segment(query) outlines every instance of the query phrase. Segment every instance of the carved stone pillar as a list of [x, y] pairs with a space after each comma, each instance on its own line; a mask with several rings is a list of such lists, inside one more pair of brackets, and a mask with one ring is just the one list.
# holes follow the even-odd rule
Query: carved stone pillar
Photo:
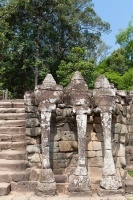
[[69, 105], [73, 105], [73, 112], [75, 113], [76, 117], [77, 126], [78, 142], [78, 165], [75, 171], [72, 175], [69, 175], [69, 180], [68, 191], [72, 193], [80, 193], [91, 195], [91, 187], [90, 178], [87, 170], [86, 163], [86, 158], [85, 154], [86, 146], [86, 139], [87, 119], [87, 115], [89, 115], [91, 111], [89, 107], [90, 105], [90, 100], [89, 93], [87, 85], [82, 76], [80, 72], [76, 72], [73, 77], [70, 83], [66, 89], [66, 94], [64, 102]]
[[56, 193], [56, 185], [54, 175], [52, 170], [50, 166], [50, 130], [51, 118], [52, 112], [56, 110], [56, 104], [62, 102], [61, 100], [62, 92], [62, 87], [57, 85], [51, 74], [48, 74], [44, 80], [42, 85], [38, 86], [37, 87], [35, 91], [36, 101], [39, 106], [39, 110], [41, 114], [41, 139], [42, 159], [42, 169], [40, 175], [40, 177], [37, 189], [37, 195], [45, 196], [46, 195], [55, 195]]
[[78, 155], [79, 153], [78, 162], [78, 166], [74, 174], [77, 175], [82, 175], [84, 176], [88, 174], [86, 167], [85, 151], [86, 137], [87, 120], [87, 114], [77, 114], [76, 117], [77, 126], [78, 138]]
[[75, 171], [72, 176], [71, 174], [69, 177], [69, 191], [73, 193], [79, 192], [84, 194], [88, 194], [91, 195], [91, 183], [86, 166], [86, 152], [85, 154], [86, 146], [86, 137], [87, 119], [87, 113], [86, 115], [85, 111], [83, 115], [83, 111], [78, 111], [77, 115], [76, 116], [77, 127], [78, 137], [78, 165]]
[[114, 162], [112, 153], [111, 136], [111, 131], [112, 113], [110, 111], [106, 112], [101, 111], [101, 113], [100, 114], [103, 128], [104, 146], [104, 160], [103, 173], [102, 178], [100, 184], [101, 186], [107, 190], [116, 190], [122, 187], [121, 179], [119, 175], [118, 175], [116, 171]]
[[93, 93], [94, 97], [95, 109], [96, 110], [99, 112], [100, 112], [102, 127], [103, 127], [104, 147], [104, 164], [102, 172], [102, 176], [100, 184], [101, 187], [98, 189], [98, 193], [100, 196], [109, 195], [120, 193], [124, 192], [119, 190], [118, 189], [122, 187], [122, 184], [120, 176], [117, 172], [115, 166], [113, 157], [112, 153], [111, 134], [112, 114], [112, 110], [116, 109], [115, 108], [115, 103], [114, 99], [115, 95], [115, 90], [111, 88], [111, 87], [108, 81], [104, 76], [100, 76], [96, 81], [95, 85], [95, 89]]

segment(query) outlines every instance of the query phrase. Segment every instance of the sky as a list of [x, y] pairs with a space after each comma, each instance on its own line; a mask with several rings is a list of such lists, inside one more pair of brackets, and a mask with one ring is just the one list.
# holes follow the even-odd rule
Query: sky
[[92, 0], [92, 1], [94, 5], [94, 9], [98, 16], [100, 16], [103, 22], [104, 21], [109, 22], [111, 27], [111, 33], [105, 35], [105, 34], [102, 35], [102, 39], [107, 45], [111, 47], [110, 52], [111, 52], [116, 49], [119, 48], [119, 45], [114, 43], [116, 43], [116, 37], [115, 39], [116, 34], [118, 34], [120, 29], [126, 29], [128, 26], [129, 21], [131, 21], [133, 14], [133, 0]]

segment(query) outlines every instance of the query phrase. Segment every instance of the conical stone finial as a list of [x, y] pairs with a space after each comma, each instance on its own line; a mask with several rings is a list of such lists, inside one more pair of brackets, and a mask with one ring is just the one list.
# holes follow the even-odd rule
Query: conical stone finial
[[73, 80], [84, 80], [84, 79], [80, 72], [78, 71], [76, 71], [73, 76], [72, 79]]
[[56, 82], [51, 74], [47, 74], [47, 75], [44, 80], [43, 83], [44, 86], [49, 87], [57, 85], [56, 84]]
[[96, 79], [95, 86], [94, 85], [95, 89], [102, 88], [111, 88], [110, 84], [106, 77], [102, 75], [101, 75]]

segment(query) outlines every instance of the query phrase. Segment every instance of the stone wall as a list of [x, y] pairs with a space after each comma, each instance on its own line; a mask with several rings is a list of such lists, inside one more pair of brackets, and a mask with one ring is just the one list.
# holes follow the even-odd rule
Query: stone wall
[[[103, 189], [114, 191], [113, 194], [118, 192], [123, 193], [122, 186], [122, 180], [127, 176], [126, 169], [132, 168], [133, 160], [132, 140], [133, 126], [133, 109], [132, 98], [133, 96], [131, 92], [127, 95], [124, 91], [119, 91], [110, 86], [106, 78], [101, 76], [96, 82], [94, 91], [89, 91], [85, 82], [79, 72], [76, 72], [71, 82], [66, 89], [64, 89], [56, 84], [51, 75], [48, 75], [41, 86], [37, 86], [34, 92], [26, 92], [25, 95], [26, 117], [26, 135], [27, 145], [28, 167], [31, 169], [43, 169], [49, 173], [50, 173], [49, 177], [56, 176], [51, 182], [46, 180], [44, 176], [39, 187], [39, 193], [45, 193], [42, 183], [47, 183], [52, 184], [56, 181], [56, 177], [62, 177], [66, 176], [63, 192], [85, 192], [96, 191], [100, 187], [99, 195], [103, 195]], [[78, 186], [73, 187], [73, 182], [77, 177], [81, 182], [82, 187]], [[84, 128], [81, 124], [85, 122], [85, 115], [87, 118], [87, 128], [84, 135]], [[109, 122], [105, 119], [111, 116]], [[80, 179], [84, 179], [85, 185]], [[107, 145], [111, 143], [111, 148]], [[52, 168], [53, 173], [49, 172]], [[79, 119], [83, 122], [80, 124]], [[126, 148], [126, 157], [125, 154], [125, 146]], [[107, 128], [103, 126], [107, 124]], [[111, 169], [107, 169], [109, 165]], [[58, 181], [62, 183], [62, 180]], [[109, 181], [109, 183], [104, 183]]]

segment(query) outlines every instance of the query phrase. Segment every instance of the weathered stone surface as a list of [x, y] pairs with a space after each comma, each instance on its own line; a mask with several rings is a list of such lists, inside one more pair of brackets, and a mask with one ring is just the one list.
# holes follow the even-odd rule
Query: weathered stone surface
[[53, 183], [38, 183], [36, 193], [38, 196], [43, 196], [52, 195], [53, 196], [57, 194], [56, 183], [55, 182]]
[[0, 196], [3, 196], [9, 194], [10, 190], [10, 184], [8, 183], [0, 183]]
[[[97, 191], [98, 195], [102, 197], [113, 196], [114, 199], [116, 198], [114, 196], [117, 195], [115, 196], [119, 195], [122, 195], [123, 196], [125, 192], [123, 192], [125, 191], [121, 188], [117, 190], [107, 190], [109, 189], [106, 190], [102, 188], [98, 188]], [[120, 197], [120, 199], [123, 199], [123, 197]]]
[[23, 161], [17, 160], [10, 160], [0, 159], [0, 170], [4, 171], [8, 171], [6, 170], [10, 169], [10, 171], [22, 171], [26, 169], [26, 162], [22, 160]]
[[10, 180], [14, 182], [25, 181], [29, 181], [29, 174], [25, 172], [16, 172], [18, 173], [14, 173], [10, 175]]
[[41, 128], [39, 127], [35, 127], [33, 128], [26, 128], [26, 135], [28, 136], [32, 136], [30, 137], [34, 136], [37, 136], [41, 134]]
[[8, 127], [6, 128], [11, 127], [24, 127], [25, 125], [25, 120], [0, 120], [0, 127], [5, 127], [3, 128]]
[[102, 168], [98, 167], [89, 167], [89, 169], [91, 176], [91, 183], [94, 184], [100, 184], [101, 176], [102, 178]]
[[25, 113], [3, 113], [1, 114], [0, 112], [0, 120], [24, 120], [25, 118]]
[[26, 149], [28, 153], [40, 153], [41, 152], [40, 147], [40, 145], [27, 145], [27, 148]]
[[75, 150], [74, 149], [72, 145], [71, 145], [69, 141], [59, 141], [59, 148], [61, 152], [67, 152]]
[[77, 140], [77, 134], [73, 133], [75, 132], [69, 131], [64, 131], [63, 130], [62, 135], [61, 137], [63, 141], [73, 141]]
[[39, 122], [37, 118], [30, 118], [32, 119], [27, 119], [25, 122], [25, 124], [26, 128], [30, 128], [39, 126], [40, 123]]
[[41, 158], [39, 153], [35, 153], [31, 154], [28, 154], [28, 160], [32, 163], [36, 162], [35, 163], [41, 162]]
[[92, 158], [96, 156], [96, 151], [87, 151], [87, 153], [86, 153], [88, 158]]
[[107, 190], [117, 190], [122, 187], [121, 179], [119, 175], [117, 174], [115, 174], [111, 176], [106, 175], [108, 176], [105, 176], [103, 174], [101, 180], [100, 185]]
[[54, 173], [53, 175], [52, 169], [42, 169], [40, 172], [39, 181], [42, 183], [54, 183], [55, 182]]
[[65, 175], [55, 175], [55, 182], [58, 183], [65, 183], [67, 180], [67, 176]]
[[26, 144], [25, 142], [13, 142], [11, 145], [11, 149], [14, 150], [25, 150]]
[[12, 182], [11, 185], [11, 191], [22, 193], [30, 192], [34, 192], [35, 194], [38, 182], [34, 181], [20, 181], [18, 182]]
[[101, 157], [97, 157], [93, 158], [90, 158], [89, 161], [88, 165], [91, 167], [103, 167], [103, 158]]
[[80, 176], [70, 175], [69, 178], [69, 182], [68, 191], [73, 193], [80, 192], [90, 193], [91, 191], [90, 178], [87, 176]]

